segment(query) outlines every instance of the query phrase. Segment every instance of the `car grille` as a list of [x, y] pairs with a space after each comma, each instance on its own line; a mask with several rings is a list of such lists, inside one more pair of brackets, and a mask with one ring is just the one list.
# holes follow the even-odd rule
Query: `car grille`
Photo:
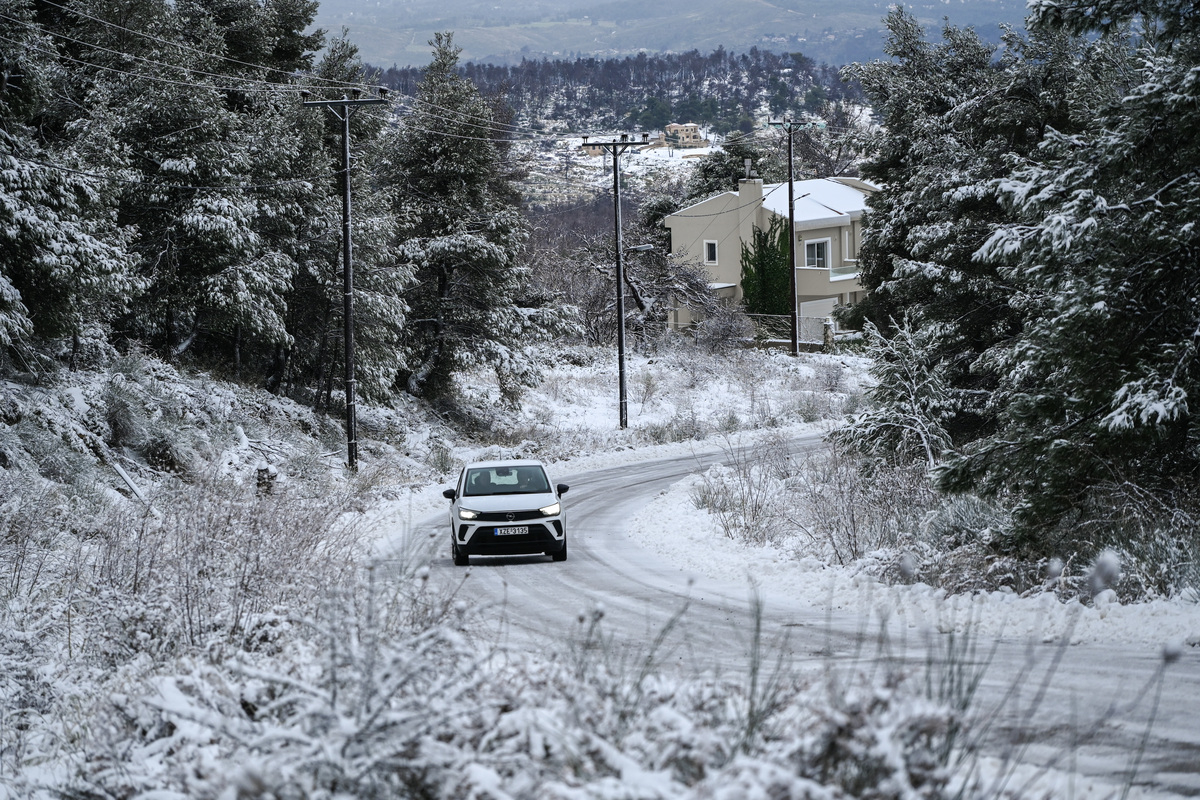
[[478, 522], [510, 522], [525, 521], [544, 518], [539, 510], [530, 510], [528, 511], [500, 512], [489, 512], [481, 513], [475, 521]]

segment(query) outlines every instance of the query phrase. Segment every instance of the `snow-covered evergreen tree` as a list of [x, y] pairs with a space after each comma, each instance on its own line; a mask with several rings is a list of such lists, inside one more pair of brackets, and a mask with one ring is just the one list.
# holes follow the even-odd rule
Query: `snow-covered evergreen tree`
[[993, 394], [999, 382], [994, 367], [979, 357], [995, 344], [1009, 340], [1021, 330], [1023, 315], [1014, 298], [1020, 290], [1009, 275], [1002, 275], [995, 264], [978, 260], [974, 255], [996, 227], [1011, 218], [992, 179], [1008, 174], [1010, 159], [1034, 152], [1047, 126], [1071, 128], [1069, 95], [1080, 46], [1063, 34], [1045, 34], [1028, 39], [1009, 31], [999, 61], [994, 63], [994, 48], [981, 41], [974, 31], [945, 26], [940, 43], [930, 43], [913, 17], [900, 8], [889, 13], [887, 51], [893, 60], [854, 65], [847, 72], [858, 80], [884, 123], [872, 142], [862, 173], [883, 186], [871, 199], [860, 257], [861, 279], [869, 293], [865, 301], [844, 314], [852, 323], [870, 319], [882, 330], [890, 330], [890, 321], [907, 316], [919, 328], [933, 358], [940, 360], [954, 410], [944, 422], [956, 441], [967, 441], [992, 429], [996, 411]]
[[533, 361], [526, 349], [556, 315], [553, 309], [524, 304], [529, 271], [517, 260], [527, 235], [498, 141], [509, 138], [508, 128], [499, 122], [474, 85], [458, 74], [459, 51], [448, 33], [438, 33], [430, 44], [435, 50], [413, 108], [398, 129], [391, 161], [392, 179], [398, 187], [397, 210], [401, 217], [404, 255], [415, 265], [417, 281], [405, 296], [412, 310], [405, 336], [401, 387], [413, 395], [442, 398], [452, 394], [452, 377], [458, 370], [485, 363], [494, 368], [507, 394], [515, 397], [520, 385], [532, 379]]
[[[1108, 102], [1087, 80], [1073, 88], [1096, 114], [1084, 132], [1049, 130], [1042, 150], [996, 186], [1017, 213], [1017, 220], [994, 233], [980, 254], [1024, 285], [1026, 328], [1017, 341], [997, 354], [1008, 393], [1000, 432], [978, 444], [944, 476], [946, 485], [1017, 494], [1020, 518], [1032, 528], [1081, 513], [1084, 519], [1109, 518], [1114, 498], [1153, 498], [1151, 505], [1176, 508], [1191, 502], [1200, 476], [1200, 433], [1194, 404], [1200, 388], [1200, 181], [1200, 147], [1193, 132], [1200, 130], [1200, 21], [1189, 4], [1099, 2], [1032, 3], [1032, 24], [1043, 29], [1101, 33], [1107, 59], [1096, 59], [1096, 76], [1132, 74], [1134, 87]], [[1136, 63], [1122, 57], [1124, 26], [1141, 23]]]
[[[314, 194], [305, 195], [301, 213], [294, 220], [295, 237], [281, 237], [294, 248], [297, 268], [287, 295], [291, 344], [274, 360], [270, 385], [289, 390], [311, 386], [317, 407], [326, 405], [335, 387], [340, 390], [344, 373], [343, 273], [341, 244], [342, 122], [323, 109], [298, 108], [301, 116], [295, 123], [304, 131], [298, 157], [311, 167]], [[391, 207], [392, 190], [379, 176], [386, 139], [385, 115], [375, 110], [386, 106], [361, 106], [350, 118], [353, 257], [354, 261], [356, 378], [363, 397], [382, 399], [389, 394], [401, 363], [398, 357], [399, 339], [408, 308], [402, 295], [413, 274], [395, 252], [396, 219]], [[317, 97], [341, 98], [347, 95], [347, 86], [365, 82], [364, 68], [355, 44], [341, 37], [333, 39], [307, 82]]]
[[129, 274], [129, 260], [123, 250], [128, 237], [113, 221], [104, 178], [70, 166], [70, 142], [57, 139], [55, 126], [48, 123], [63, 70], [55, 55], [55, 41], [36, 27], [30, 4], [16, 0], [0, 1], [0, 62], [21, 80], [7, 81], [0, 93], [0, 368], [13, 352], [28, 369], [37, 350], [30, 339], [73, 339], [72, 354], [85, 325], [104, 324], [138, 292], [140, 283]]

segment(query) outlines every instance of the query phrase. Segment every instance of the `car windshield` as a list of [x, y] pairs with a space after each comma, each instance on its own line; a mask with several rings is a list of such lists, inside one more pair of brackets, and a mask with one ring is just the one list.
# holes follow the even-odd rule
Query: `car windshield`
[[535, 465], [505, 467], [501, 466], [469, 469], [465, 481], [464, 496], [484, 496], [488, 495], [548, 493], [550, 489], [548, 480], [543, 469]]

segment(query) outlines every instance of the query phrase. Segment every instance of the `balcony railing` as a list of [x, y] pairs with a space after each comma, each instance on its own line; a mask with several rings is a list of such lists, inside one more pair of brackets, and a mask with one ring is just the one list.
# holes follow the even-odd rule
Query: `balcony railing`
[[858, 263], [858, 259], [844, 259], [842, 266], [830, 267], [830, 280], [832, 281], [849, 279], [857, 276], [859, 271]]

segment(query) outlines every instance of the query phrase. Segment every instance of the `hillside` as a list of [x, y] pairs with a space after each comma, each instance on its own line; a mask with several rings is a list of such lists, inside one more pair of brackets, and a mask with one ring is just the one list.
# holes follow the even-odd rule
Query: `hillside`
[[[466, 60], [506, 63], [524, 58], [625, 55], [644, 50], [652, 52], [706, 51], [722, 46], [735, 52], [757, 47], [780, 52], [799, 51], [818, 61], [837, 64], [880, 57], [885, 30], [882, 21], [890, 4], [879, 0], [855, 0], [834, 4], [817, 0], [758, 0], [749, 3], [726, 0], [699, 0], [686, 4], [647, 4], [622, 0], [588, 5], [571, 0], [547, 0], [515, 6], [465, 0], [402, 2], [398, 0], [323, 0], [317, 15], [317, 24], [335, 33], [346, 27], [367, 61], [386, 66], [422, 65], [428, 61], [428, 42], [435, 31], [452, 30]], [[908, 6], [927, 27], [937, 28], [945, 16], [955, 25], [976, 27], [986, 39], [996, 40], [1000, 24], [1022, 25], [1026, 5], [1019, 0], [961, 0], [955, 4], [922, 2]]]

